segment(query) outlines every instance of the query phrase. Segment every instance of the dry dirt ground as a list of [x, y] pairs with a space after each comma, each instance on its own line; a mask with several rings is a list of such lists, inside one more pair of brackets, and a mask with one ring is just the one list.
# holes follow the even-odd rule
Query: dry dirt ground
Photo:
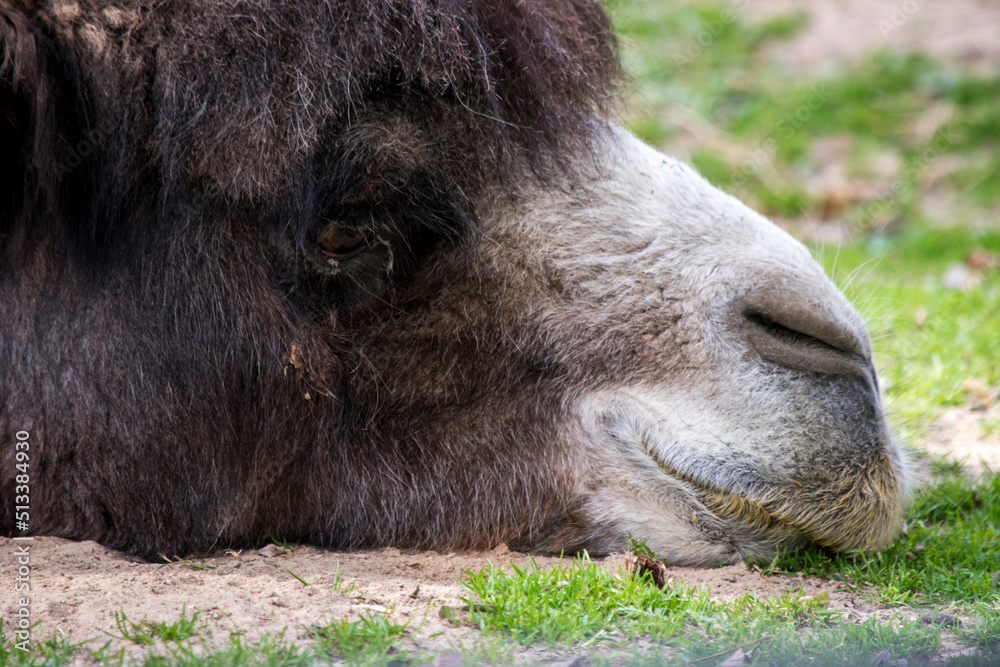
[[[41, 621], [41, 635], [70, 636], [94, 651], [110, 641], [113, 651], [123, 647], [131, 658], [140, 659], [144, 648], [121, 639], [114, 612], [124, 612], [129, 619], [172, 622], [198, 609], [207, 625], [207, 646], [223, 649], [234, 632], [253, 642], [266, 632], [300, 644], [312, 641], [310, 628], [343, 618], [354, 620], [370, 612], [386, 613], [393, 622], [407, 625], [406, 649], [429, 654], [451, 653], [476, 644], [478, 632], [467, 624], [454, 625], [442, 618], [442, 606], [448, 606], [460, 620], [465, 592], [458, 583], [466, 572], [489, 564], [526, 566], [530, 557], [501, 547], [491, 552], [451, 554], [428, 552], [407, 553], [394, 549], [349, 553], [327, 551], [301, 545], [293, 550], [272, 546], [196, 560], [208, 569], [195, 570], [184, 564], [154, 564], [140, 562], [91, 542], [76, 543], [57, 538], [40, 537], [31, 542], [32, 620]], [[741, 563], [716, 569], [668, 568], [671, 582], [706, 587], [714, 599], [732, 598], [749, 591], [760, 597], [772, 597], [801, 588], [805, 596], [827, 591], [831, 599], [827, 609], [841, 610], [847, 619], [864, 620], [874, 615], [887, 621], [899, 617], [912, 621], [918, 612], [876, 608], [864, 595], [836, 589], [836, 583], [808, 576], [798, 579], [761, 575]], [[0, 577], [5, 582], [14, 581], [14, 540], [0, 538]], [[546, 661], [567, 655], [539, 648], [519, 650], [518, 659]], [[621, 557], [610, 557], [596, 561], [616, 573], [620, 572]], [[14, 606], [6, 584], [2, 611], [9, 619]], [[536, 557], [539, 566], [550, 567], [560, 562], [558, 558]]]
[[[487, 563], [524, 565], [529, 557], [500, 548], [488, 553], [443, 554], [430, 552], [407, 553], [392, 549], [344, 554], [301, 546], [292, 551], [276, 547], [227, 553], [199, 561], [211, 569], [194, 570], [183, 564], [153, 564], [137, 561], [91, 542], [76, 543], [54, 538], [36, 538], [31, 545], [32, 614], [44, 635], [69, 635], [95, 649], [110, 640], [135, 654], [137, 647], [111, 637], [119, 634], [114, 613], [121, 610], [132, 620], [176, 621], [184, 609], [200, 611], [213, 644], [224, 646], [231, 632], [244, 632], [247, 639], [282, 632], [287, 640], [309, 641], [309, 628], [339, 618], [355, 619], [367, 612], [386, 612], [395, 622], [408, 623], [410, 647], [418, 651], [449, 651], [475, 642], [475, 633], [469, 626], [454, 626], [440, 617], [441, 606], [461, 607], [464, 591], [458, 585], [467, 569], [477, 570]], [[774, 57], [808, 68], [832, 59], [849, 59], [870, 48], [913, 48], [976, 65], [1000, 60], [1000, 3], [981, 0], [910, 0], [893, 3], [864, 0], [825, 0], [807, 5], [813, 21], [801, 36], [774, 52]], [[760, 596], [779, 595], [790, 586], [801, 586], [807, 595], [830, 589], [830, 606], [863, 619], [874, 614], [887, 618], [899, 611], [876, 609], [864, 596], [831, 588], [831, 582], [809, 577], [795, 581], [758, 574], [740, 564], [709, 570], [672, 568], [669, 575], [679, 582], [707, 587], [713, 597], [728, 598], [750, 591]], [[981, 426], [983, 413], [955, 407], [936, 420], [926, 447], [931, 453], [952, 455], [967, 462], [971, 474], [980, 472], [982, 459], [994, 470], [1000, 469], [1000, 438], [986, 436]], [[14, 605], [15, 542], [0, 538], [0, 612], [9, 619]], [[750, 18], [805, 6], [792, 0], [750, 0], [743, 9]], [[558, 563], [556, 558], [536, 558], [543, 568]], [[609, 558], [601, 563], [617, 572], [618, 561]]]

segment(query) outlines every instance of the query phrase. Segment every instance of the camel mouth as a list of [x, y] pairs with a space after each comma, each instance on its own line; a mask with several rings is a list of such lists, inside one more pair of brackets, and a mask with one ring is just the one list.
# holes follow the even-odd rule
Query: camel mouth
[[881, 550], [889, 545], [903, 526], [903, 511], [908, 501], [909, 478], [906, 459], [877, 412], [872, 413], [868, 422], [806, 433], [772, 429], [753, 430], [713, 420], [713, 413], [700, 413], [700, 406], [681, 397], [620, 388], [612, 394], [596, 393], [581, 407], [585, 426], [631, 462], [630, 467], [658, 477], [673, 498], [664, 505], [666, 534], [696, 530], [706, 544], [723, 543], [762, 553], [777, 547], [794, 548], [812, 545], [838, 552], [856, 549]]
[[665, 475], [679, 482], [692, 491], [704, 507], [715, 516], [724, 522], [737, 522], [754, 532], [765, 533], [777, 532], [802, 536], [802, 531], [795, 523], [772, 512], [763, 503], [733, 491], [702, 480], [683, 471], [662, 458], [655, 450], [643, 441], [640, 445], [647, 455]]
[[694, 494], [700, 504], [723, 524], [787, 546], [809, 544], [837, 552], [852, 549], [884, 549], [895, 536], [902, 523], [902, 500], [897, 479], [888, 466], [877, 465], [853, 475], [846, 475], [811, 484], [789, 479], [780, 484], [760, 484], [743, 492], [722, 486], [686, 472], [663, 457], [656, 449], [643, 441], [640, 446], [663, 474], [680, 483]]

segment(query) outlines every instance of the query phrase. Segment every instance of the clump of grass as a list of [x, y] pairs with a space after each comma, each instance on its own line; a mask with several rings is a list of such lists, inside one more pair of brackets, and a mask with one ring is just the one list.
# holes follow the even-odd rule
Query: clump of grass
[[116, 625], [120, 634], [117, 638], [129, 641], [136, 644], [145, 645], [151, 645], [155, 642], [155, 638], [144, 622], [137, 623], [130, 621], [124, 611], [116, 611], [114, 614]]
[[190, 617], [186, 613], [186, 605], [183, 605], [180, 619], [172, 623], [160, 622], [143, 622], [152, 634], [164, 641], [182, 642], [194, 636], [196, 632], [206, 625], [199, 622], [200, 611], [195, 611]]
[[995, 655], [1000, 655], [1000, 603], [995, 602], [991, 604], [979, 603], [973, 606], [973, 619], [971, 623], [957, 630], [957, 634], [969, 644], [988, 654]]
[[265, 547], [267, 543], [272, 543], [277, 546], [285, 549], [293, 553], [299, 546], [299, 543], [287, 539], [282, 537], [276, 537], [268, 532], [266, 541], [264, 545]]
[[330, 587], [335, 592], [341, 595], [348, 596], [352, 594], [355, 590], [356, 585], [355, 582], [349, 582], [345, 580], [342, 569], [339, 563], [338, 563], [333, 574], [334, 580]]
[[395, 643], [406, 631], [406, 626], [392, 622], [388, 617], [382, 614], [364, 614], [356, 621], [339, 619], [313, 629], [315, 644], [314, 648], [318, 656], [340, 659], [350, 664], [385, 664], [387, 656], [398, 652]]
[[[230, 635], [228, 645], [218, 649], [208, 649], [206, 639], [199, 634], [207, 627], [199, 622], [197, 612], [189, 617], [184, 613], [176, 623], [132, 622], [122, 613], [116, 615], [121, 638], [149, 647], [141, 662], [144, 667], [276, 665], [286, 666], [328, 664], [332, 662], [356, 665], [386, 665], [393, 658], [404, 664], [411, 664], [417, 656], [411, 656], [399, 650], [398, 643], [406, 633], [406, 626], [397, 624], [380, 614], [363, 615], [358, 621], [336, 620], [325, 625], [312, 628], [313, 642], [302, 645], [284, 640], [284, 633], [262, 635], [257, 641], [247, 642], [241, 631]], [[78, 659], [77, 646], [70, 645], [67, 639], [56, 643], [50, 640], [38, 644], [27, 657], [15, 655], [6, 644], [0, 647], [0, 665], [59, 665]], [[91, 660], [102, 665], [127, 664], [122, 650], [111, 652], [109, 643], [89, 655]], [[429, 656], [422, 656], [421, 661], [430, 661]]]
[[[206, 650], [203, 644], [187, 642], [176, 645], [166, 645], [164, 652], [146, 654], [141, 664], [145, 667], [209, 667], [272, 666], [293, 667], [300, 665], [314, 665], [322, 662], [317, 656], [312, 646], [298, 646], [284, 639], [283, 632], [275, 635], [265, 634], [258, 641], [248, 642], [239, 634], [230, 635], [228, 646], [217, 650]], [[103, 664], [115, 664], [109, 660]]]
[[705, 591], [678, 586], [662, 591], [645, 580], [616, 575], [593, 563], [585, 554], [566, 564], [543, 570], [533, 560], [523, 569], [512, 563], [508, 572], [491, 564], [474, 573], [470, 571], [463, 585], [472, 595], [464, 600], [469, 604], [471, 621], [483, 630], [503, 633], [524, 646], [539, 641], [551, 644], [604, 641], [647, 634], [659, 640], [669, 639], [684, 626], [683, 611], [710, 608]]
[[117, 638], [141, 645], [153, 645], [158, 638], [164, 641], [182, 642], [191, 638], [196, 632], [205, 627], [205, 623], [199, 623], [200, 611], [195, 611], [190, 617], [186, 614], [186, 604], [182, 609], [181, 618], [172, 623], [143, 620], [138, 622], [130, 621], [124, 611], [115, 612], [114, 616], [118, 630], [120, 634]]
[[469, 644], [459, 638], [456, 647], [462, 655], [463, 665], [509, 665], [516, 664], [515, 655], [516, 645], [503, 637], [493, 636], [479, 636], [473, 642]]
[[647, 544], [648, 540], [646, 539], [639, 539], [629, 533], [627, 551], [632, 554], [644, 556], [655, 559], [659, 559], [659, 555], [658, 557]]
[[[0, 641], [0, 665], [15, 667], [32, 667], [46, 665], [58, 666], [68, 664], [73, 660], [81, 644], [73, 644], [69, 637], [51, 637], [31, 642], [29, 651], [23, 651], [17, 648], [14, 641]], [[4, 618], [0, 616], [0, 637], [4, 636]], [[37, 622], [31, 627], [33, 634], [39, 632], [39, 623]]]

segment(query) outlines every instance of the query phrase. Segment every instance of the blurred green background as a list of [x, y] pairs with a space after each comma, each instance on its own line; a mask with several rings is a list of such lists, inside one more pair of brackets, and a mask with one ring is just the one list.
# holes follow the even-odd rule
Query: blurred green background
[[[619, 0], [608, 5], [621, 38], [623, 59], [630, 76], [622, 119], [636, 134], [670, 154], [693, 163], [707, 179], [766, 214], [809, 245], [868, 320], [892, 420], [905, 441], [917, 450], [946, 448], [956, 427], [982, 452], [1000, 454], [1000, 413], [995, 402], [1000, 376], [1000, 272], [1000, 3], [968, 1], [949, 6], [939, 3], [778, 2], [774, 0], [724, 2], [679, 2], [675, 0]], [[949, 25], [941, 11], [967, 11]], [[950, 408], [955, 413], [942, 423], [934, 422]], [[998, 28], [991, 41], [987, 34], [991, 20]], [[977, 45], [975, 28], [988, 36]]]

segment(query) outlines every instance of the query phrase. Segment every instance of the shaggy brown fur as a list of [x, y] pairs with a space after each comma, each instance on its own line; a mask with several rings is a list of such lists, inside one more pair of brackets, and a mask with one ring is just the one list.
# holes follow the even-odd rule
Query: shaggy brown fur
[[[112, 137], [133, 139], [167, 178], [209, 179], [236, 196], [283, 192], [311, 168], [310, 161], [330, 136], [371, 121], [372, 116], [418, 107], [410, 116], [427, 121], [427, 105], [453, 117], [450, 125], [501, 161], [526, 147], [554, 149], [587, 131], [591, 112], [606, 105], [618, 67], [607, 19], [595, 3], [576, 0], [537, 0], [533, 2], [377, 2], [353, 0], [338, 2], [234, 2], [109, 3], [103, 2], [7, 3], [3, 12], [4, 78], [18, 90], [17, 100], [34, 103], [34, 167], [45, 173], [44, 161], [61, 164], [67, 145], [55, 145], [43, 135], [60, 128], [69, 147], [89, 133], [102, 145]], [[453, 162], [451, 176], [464, 180], [469, 169]]]
[[[280, 534], [344, 546], [396, 542], [417, 546], [489, 544], [528, 527], [523, 514], [544, 515], [546, 490], [516, 512], [504, 511], [501, 491], [482, 491], [485, 505], [443, 525], [434, 484], [391, 490], [363, 484], [375, 461], [416, 462], [401, 443], [378, 449], [385, 440], [405, 440], [407, 426], [364, 396], [382, 379], [365, 371], [364, 329], [394, 312], [376, 306], [392, 285], [404, 284], [434, 248], [460, 240], [474, 225], [486, 191], [512, 179], [511, 166], [528, 156], [538, 174], [547, 173], [572, 144], [586, 140], [594, 114], [608, 103], [618, 70], [614, 39], [603, 11], [590, 0], [303, 1], [38, 2], [0, 1], [0, 236], [0, 299], [4, 314], [0, 360], [0, 432], [32, 432], [33, 531], [101, 541], [139, 554], [180, 553]], [[337, 272], [311, 260], [317, 235], [331, 226], [368, 229], [386, 243]], [[2, 533], [13, 532], [13, 450], [2, 451]], [[389, 415], [399, 430], [349, 434]], [[428, 499], [391, 511], [400, 492]], [[535, 471], [501, 485], [533, 487]], [[447, 466], [468, 466], [457, 455]]]

